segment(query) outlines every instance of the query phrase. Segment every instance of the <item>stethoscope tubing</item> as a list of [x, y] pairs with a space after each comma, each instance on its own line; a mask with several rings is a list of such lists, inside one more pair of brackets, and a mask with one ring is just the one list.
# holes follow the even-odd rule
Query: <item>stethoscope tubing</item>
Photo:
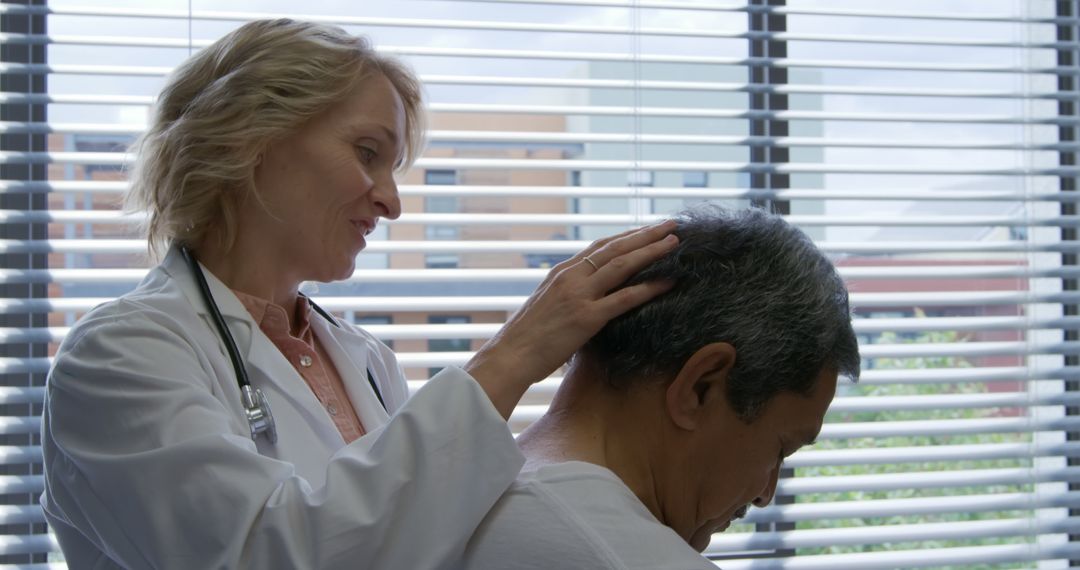
[[180, 250], [192, 271], [200, 290], [201, 295], [207, 306], [220, 337], [225, 344], [240, 388], [251, 385], [233, 336], [222, 316], [210, 290], [205, 277], [198, 262], [186, 247], [181, 247]]
[[[213, 296], [203, 272], [197, 260], [187, 247], [181, 246], [180, 251], [191, 270], [220, 337], [224, 343], [234, 370], [249, 423], [253, 441], [261, 433], [265, 433], [271, 444], [277, 441], [275, 422], [267, 400], [260, 390], [252, 386], [233, 336], [227, 325]], [[369, 367], [367, 371], [367, 378], [377, 398], [385, 410], [389, 411]], [[341, 327], [332, 316], [308, 298], [309, 305], [335, 327]]]

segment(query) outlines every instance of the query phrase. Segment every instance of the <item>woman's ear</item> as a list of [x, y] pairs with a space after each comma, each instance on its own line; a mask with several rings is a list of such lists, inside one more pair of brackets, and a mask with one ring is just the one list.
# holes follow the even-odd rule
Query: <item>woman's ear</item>
[[718, 342], [703, 346], [690, 356], [667, 388], [666, 395], [666, 410], [671, 421], [680, 428], [691, 431], [697, 428], [706, 410], [719, 399], [726, 399], [726, 384], [735, 362], [736, 354], [735, 348], [730, 343]]

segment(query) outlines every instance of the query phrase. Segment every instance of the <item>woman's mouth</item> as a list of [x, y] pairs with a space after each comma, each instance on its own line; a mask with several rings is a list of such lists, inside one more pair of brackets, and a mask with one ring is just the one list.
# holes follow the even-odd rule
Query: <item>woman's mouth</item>
[[376, 218], [363, 218], [359, 219], [351, 220], [352, 225], [358, 229], [364, 236], [370, 235], [374, 230], [377, 224]]

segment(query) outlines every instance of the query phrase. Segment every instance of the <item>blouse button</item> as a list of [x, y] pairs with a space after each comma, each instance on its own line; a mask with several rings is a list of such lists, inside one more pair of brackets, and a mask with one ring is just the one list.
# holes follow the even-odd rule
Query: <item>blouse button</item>
[[330, 415], [335, 416], [337, 415], [337, 410], [335, 406], [331, 403], [327, 405], [327, 409], [330, 414]]
[[306, 368], [311, 366], [313, 362], [311, 356], [307, 355], [302, 355], [299, 360], [301, 366]]

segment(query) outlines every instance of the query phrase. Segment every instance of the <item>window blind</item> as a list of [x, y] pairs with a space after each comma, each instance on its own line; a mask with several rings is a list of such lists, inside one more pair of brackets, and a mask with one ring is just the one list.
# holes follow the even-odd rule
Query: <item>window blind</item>
[[[37, 434], [45, 372], [67, 328], [89, 309], [132, 288], [147, 271], [146, 246], [132, 231], [138, 218], [119, 214], [127, 146], [145, 126], [146, 112], [171, 67], [248, 19], [285, 15], [341, 25], [412, 63], [427, 85], [432, 116], [429, 148], [400, 186], [405, 215], [380, 226], [349, 281], [317, 285], [317, 302], [393, 344], [414, 389], [442, 366], [462, 364], [523, 301], [550, 268], [600, 236], [660, 219], [698, 201], [770, 208], [804, 229], [834, 259], [849, 285], [866, 372], [858, 385], [842, 385], [817, 444], [790, 457], [775, 503], [714, 538], [706, 553], [724, 568], [1060, 568], [1078, 559], [1080, 418], [1077, 264], [1077, 21], [1075, 2], [1042, 0], [863, 2], [832, 0], [669, 1], [469, 0], [370, 1], [351, 7], [329, 2], [259, 2], [259, 13], [240, 2], [22, 2], [0, 3], [0, 257], [0, 374], [0, 562], [27, 568], [64, 568], [35, 501], [42, 484]], [[539, 416], [560, 382], [557, 374], [533, 387], [510, 421], [517, 431]]]

